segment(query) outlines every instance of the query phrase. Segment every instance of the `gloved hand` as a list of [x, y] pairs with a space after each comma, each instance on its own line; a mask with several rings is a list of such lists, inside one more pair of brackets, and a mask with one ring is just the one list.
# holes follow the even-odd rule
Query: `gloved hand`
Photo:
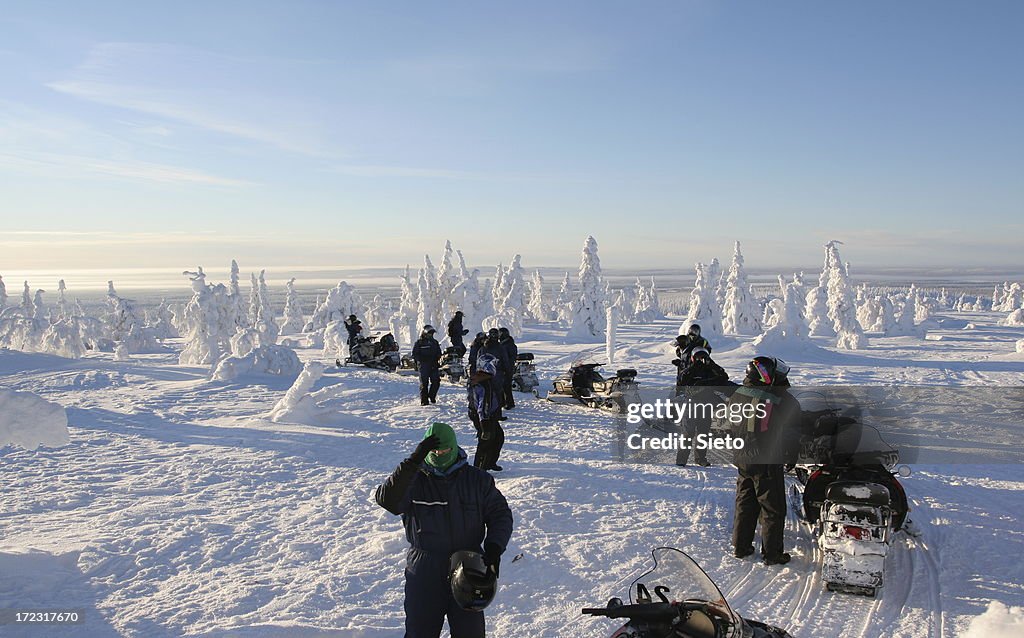
[[437, 448], [440, 443], [439, 438], [435, 435], [430, 435], [419, 443], [413, 453], [409, 455], [409, 459], [418, 464], [423, 462], [426, 458], [429, 452]]
[[469, 331], [468, 329], [463, 329], [462, 334], [464, 336], [468, 335]]
[[485, 565], [492, 569], [495, 575], [495, 579], [499, 577], [500, 558], [501, 558], [502, 551], [499, 546], [493, 543], [485, 543], [483, 558]]
[[678, 359], [673, 359], [671, 362], [673, 366], [679, 367], [681, 362], [681, 360], [677, 358]]

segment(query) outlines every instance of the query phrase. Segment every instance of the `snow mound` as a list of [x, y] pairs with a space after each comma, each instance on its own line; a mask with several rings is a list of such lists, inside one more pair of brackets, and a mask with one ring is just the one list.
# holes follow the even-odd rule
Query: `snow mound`
[[278, 375], [287, 375], [298, 374], [303, 367], [295, 352], [288, 348], [274, 345], [256, 347], [244, 356], [232, 356], [224, 358], [218, 363], [213, 375], [214, 380], [229, 381], [242, 375], [252, 373], [260, 373]]
[[1013, 638], [1024, 635], [1024, 607], [1009, 606], [997, 601], [991, 601], [985, 613], [973, 619], [966, 632], [961, 638]]
[[49, 447], [60, 447], [70, 444], [70, 439], [67, 427], [67, 417], [64, 407], [46, 400], [32, 393], [7, 390], [0, 390], [0, 449], [11, 444], [30, 450], [35, 450], [41, 445]]
[[998, 322], [1002, 326], [1015, 327], [1024, 326], [1024, 308], [1018, 308], [1012, 312], [1006, 317]]
[[1021, 339], [1016, 342], [1016, 352], [1019, 353], [1024, 353], [1024, 339]]
[[309, 361], [306, 365], [284, 397], [277, 402], [265, 417], [276, 423], [317, 424], [333, 411], [322, 404], [343, 392], [344, 388], [341, 384], [332, 385], [315, 392], [310, 391], [322, 375], [325, 369], [324, 365], [315, 361]]

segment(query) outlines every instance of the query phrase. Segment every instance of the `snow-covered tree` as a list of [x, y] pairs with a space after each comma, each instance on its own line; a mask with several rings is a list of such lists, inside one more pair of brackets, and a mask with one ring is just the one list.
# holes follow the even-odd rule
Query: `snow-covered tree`
[[854, 295], [848, 279], [848, 267], [842, 263], [837, 246], [842, 243], [837, 241], [831, 241], [825, 245], [831, 256], [828, 260], [831, 264], [827, 289], [828, 295], [827, 299], [828, 315], [833, 322], [833, 327], [837, 335], [836, 347], [850, 350], [861, 349], [867, 345], [867, 340], [860, 325], [857, 321]]
[[998, 307], [993, 304], [993, 310], [1007, 312], [1011, 312], [1024, 305], [1024, 290], [1018, 282], [1013, 282], [1005, 291], [1001, 299], [1001, 302]]
[[252, 326], [260, 333], [260, 344], [266, 346], [276, 344], [279, 329], [274, 317], [274, 313], [269, 290], [265, 280], [265, 270], [261, 270], [258, 278], [257, 295], [257, 316]]
[[471, 273], [466, 273], [465, 277], [453, 288], [453, 297], [457, 310], [463, 310], [463, 327], [473, 335], [480, 331], [482, 318], [487, 315], [483, 313], [492, 314], [485, 306], [483, 297], [481, 293], [481, 286], [479, 280], [479, 269], [473, 269]]
[[24, 283], [22, 297], [21, 309], [24, 316], [30, 318], [34, 316], [31, 290], [27, 279]]
[[298, 294], [295, 285], [295, 278], [291, 278], [286, 284], [286, 295], [284, 313], [284, 319], [281, 329], [281, 334], [294, 334], [302, 331], [305, 324], [305, 320]]
[[391, 319], [391, 331], [396, 340], [401, 344], [412, 345], [415, 341], [418, 335], [416, 323], [419, 311], [418, 291], [416, 283], [412, 279], [408, 263], [401, 278], [399, 307]]
[[579, 304], [574, 313], [569, 331], [569, 337], [587, 339], [603, 335], [606, 325], [606, 309], [605, 286], [601, 270], [597, 241], [591, 236], [587, 236], [583, 247], [579, 275]]
[[909, 292], [906, 294], [901, 311], [896, 318], [896, 322], [891, 329], [885, 332], [885, 336], [921, 336], [923, 331], [915, 324], [916, 314], [916, 302], [917, 300], [916, 287], [912, 285]]
[[490, 288], [490, 298], [495, 312], [499, 312], [506, 293], [504, 282], [505, 270], [501, 262], [495, 267], [495, 277]]
[[58, 295], [56, 304], [57, 308], [57, 320], [62, 319], [65, 317], [69, 316], [70, 311], [66, 294], [67, 287], [64, 280], [60, 279], [58, 283]]
[[259, 290], [259, 283], [255, 273], [250, 273], [250, 291], [246, 325], [251, 326], [256, 325], [260, 311], [261, 304]]
[[146, 329], [143, 321], [137, 314], [131, 301], [114, 294], [108, 294], [107, 300], [109, 311], [105, 318], [109, 338], [122, 348], [128, 354], [158, 351], [159, 347], [151, 330]]
[[179, 363], [187, 365], [209, 365], [214, 363], [228, 351], [228, 340], [234, 333], [234, 301], [223, 284], [211, 285], [206, 283], [206, 276], [201, 266], [195, 271], [186, 271], [182, 273], [190, 278], [193, 295], [185, 307], [181, 323], [181, 333], [186, 340], [186, 344], [179, 356]]
[[792, 282], [786, 283], [780, 275], [780, 282], [782, 286], [782, 298], [770, 301], [774, 310], [772, 325], [768, 328], [752, 342], [760, 351], [767, 352], [774, 351], [782, 347], [798, 346], [811, 344], [806, 324], [801, 309], [804, 300], [799, 282], [796, 277]]
[[435, 326], [437, 314], [437, 310], [435, 304], [436, 298], [429, 279], [424, 269], [418, 270], [417, 286], [419, 305], [417, 319], [417, 333], [423, 326], [430, 325]]
[[739, 241], [735, 241], [734, 253], [731, 265], [726, 276], [726, 281], [723, 314], [723, 327], [725, 332], [734, 334], [745, 335], [758, 334], [761, 330], [759, 312], [756, 301], [750, 298], [744, 263]]
[[720, 262], [718, 258], [714, 257], [708, 265], [708, 270], [707, 275], [708, 279], [708, 283], [714, 293], [714, 301], [719, 310], [720, 315], [724, 304], [725, 288], [724, 286], [725, 282]]
[[572, 318], [576, 313], [579, 299], [571, 283], [569, 273], [566, 272], [562, 281], [554, 303], [554, 309], [558, 323], [562, 327], [570, 327]]
[[230, 306], [235, 325], [242, 327], [248, 327], [252, 325], [249, 320], [248, 307], [245, 298], [240, 289], [240, 271], [236, 260], [231, 260], [230, 277], [228, 288], [228, 293], [231, 302]]
[[145, 314], [146, 317], [145, 326], [156, 339], [165, 339], [178, 337], [179, 334], [175, 327], [171, 311], [165, 299], [162, 299], [161, 302], [155, 310], [151, 312], [147, 310]]
[[633, 322], [640, 324], [646, 324], [651, 323], [658, 318], [653, 295], [651, 289], [644, 285], [638, 276], [636, 283], [637, 294], [633, 312]]
[[0, 312], [6, 307], [8, 298], [8, 294], [6, 290], [6, 285], [4, 284], [2, 275], [0, 275]]
[[350, 315], [365, 316], [365, 307], [362, 299], [354, 287], [342, 280], [337, 286], [328, 290], [325, 298], [317, 306], [313, 314], [304, 327], [303, 332], [322, 331], [332, 321], [344, 320]]
[[459, 274], [453, 262], [455, 255], [450, 240], [446, 240], [441, 262], [437, 275], [438, 281], [438, 310], [442, 319], [446, 319], [452, 316], [457, 308], [454, 308], [457, 304], [453, 298], [452, 291], [459, 282]]
[[521, 255], [515, 254], [503, 280], [504, 296], [500, 305], [501, 311], [510, 314], [514, 313], [519, 316], [517, 323], [521, 325], [527, 313], [527, 289], [525, 281], [525, 270], [521, 265]]
[[710, 278], [709, 266], [697, 262], [695, 286], [690, 295], [689, 311], [685, 322], [680, 328], [680, 334], [685, 334], [691, 324], [698, 323], [701, 327], [701, 334], [710, 341], [723, 334], [723, 328], [715, 296], [715, 287]]
[[626, 286], [621, 289], [615, 297], [615, 301], [613, 305], [617, 307], [616, 319], [620, 324], [631, 323], [635, 323], [635, 312], [638, 295], [638, 287], [630, 286]]
[[829, 279], [833, 266], [832, 262], [833, 256], [826, 245], [824, 262], [817, 287], [807, 292], [804, 313], [809, 326], [809, 335], [814, 336], [836, 336], [833, 322], [828, 315], [828, 287]]
[[536, 322], [544, 323], [551, 320], [551, 310], [547, 303], [544, 287], [544, 280], [539, 269], [535, 269], [531, 281], [530, 290], [529, 313]]

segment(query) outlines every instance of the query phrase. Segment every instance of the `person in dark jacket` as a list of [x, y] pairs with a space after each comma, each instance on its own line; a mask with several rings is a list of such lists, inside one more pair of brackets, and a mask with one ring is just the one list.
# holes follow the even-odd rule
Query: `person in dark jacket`
[[417, 364], [420, 382], [420, 393], [421, 405], [426, 405], [436, 403], [436, 397], [440, 383], [440, 375], [439, 370], [441, 354], [440, 346], [434, 337], [435, 329], [428, 324], [423, 330], [419, 338], [413, 346], [412, 355]]
[[466, 348], [462, 338], [469, 333], [468, 329], [464, 329], [462, 324], [464, 313], [460, 310], [455, 312], [453, 317], [449, 322], [447, 326], [447, 335], [452, 346], [457, 348], [460, 358], [466, 354]]
[[492, 382], [496, 369], [496, 359], [491, 355], [485, 353], [479, 358], [477, 371], [470, 376], [468, 384], [468, 416], [476, 428], [479, 441], [473, 464], [485, 470], [501, 471], [503, 469], [497, 463], [505, 436], [497, 418], [501, 405], [501, 396], [495, 392]]
[[507, 409], [514, 409], [515, 403], [512, 388], [513, 375], [515, 371], [516, 362], [518, 357], [518, 348], [508, 329], [503, 327], [499, 329], [499, 342], [505, 350], [507, 362], [509, 367], [508, 371], [503, 380], [503, 406]]
[[743, 438], [744, 448], [734, 451], [734, 462], [738, 472], [732, 541], [736, 558], [742, 558], [754, 553], [753, 541], [757, 524], [761, 525], [761, 556], [766, 564], [786, 564], [791, 556], [784, 552], [784, 530], [786, 514], [786, 499], [784, 477], [784, 465], [792, 460], [799, 445], [802, 415], [799, 402], [789, 393], [788, 365], [777, 358], [757, 356], [748, 365], [742, 387], [737, 388], [730, 398], [730, 410], [738, 414], [742, 404], [749, 404], [748, 417], [734, 425], [734, 434]]
[[[496, 366], [497, 370], [492, 380], [492, 384], [498, 397], [504, 397], [504, 386], [506, 377], [510, 376], [511, 372], [511, 367], [509, 363], [506, 350], [500, 342], [500, 331], [496, 328], [489, 329], [485, 340], [479, 352], [478, 356], [485, 353], [494, 356], [497, 360]], [[504, 404], [503, 398], [499, 401], [498, 420], [506, 420], [502, 415], [502, 408]]]
[[[727, 372], [711, 359], [709, 352], [702, 348], [697, 348], [692, 351], [690, 365], [678, 380], [681, 384], [676, 386], [676, 395], [683, 401], [692, 401], [703, 406], [713, 406], [721, 403], [722, 399], [714, 391], [715, 386], [723, 386], [730, 384]], [[703, 409], [687, 416], [685, 422], [684, 433], [691, 443], [695, 441], [695, 435], [710, 433], [712, 415], [710, 410]], [[695, 463], [705, 467], [710, 466], [706, 448], [698, 447], [695, 450]], [[688, 461], [691, 447], [681, 447], [677, 450], [676, 465], [685, 466]]]
[[486, 334], [482, 332], [478, 332], [471, 344], [469, 352], [469, 374], [471, 375], [476, 371], [477, 359], [486, 339]]
[[701, 336], [701, 328], [699, 324], [694, 323], [689, 326], [687, 333], [677, 336], [674, 343], [675, 347], [676, 357], [671, 363], [677, 367], [677, 388], [681, 386], [680, 379], [690, 365], [692, 360], [692, 354], [695, 349], [700, 348], [705, 350], [710, 354], [712, 349], [707, 339]]
[[348, 342], [349, 351], [352, 352], [355, 345], [359, 339], [362, 331], [362, 327], [361, 323], [355, 314], [351, 314], [344, 322], [344, 324], [348, 334]]
[[393, 514], [400, 515], [410, 547], [406, 557], [405, 590], [406, 638], [439, 638], [446, 616], [451, 634], [455, 638], [483, 638], [485, 634], [484, 612], [464, 610], [454, 601], [448, 581], [449, 560], [452, 553], [464, 550], [482, 552], [485, 564], [498, 576], [501, 556], [507, 547], [513, 528], [513, 516], [505, 498], [495, 485], [493, 478], [484, 471], [467, 463], [466, 453], [458, 446], [454, 431], [447, 424], [434, 423], [427, 430], [423, 439], [410, 456], [401, 462], [374, 494], [377, 504]]

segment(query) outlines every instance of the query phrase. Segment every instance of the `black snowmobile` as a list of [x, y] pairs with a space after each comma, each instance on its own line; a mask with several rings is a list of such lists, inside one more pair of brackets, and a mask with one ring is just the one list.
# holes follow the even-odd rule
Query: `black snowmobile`
[[620, 598], [612, 598], [604, 608], [584, 608], [581, 614], [627, 620], [625, 624], [612, 631], [608, 638], [794, 638], [784, 629], [743, 618], [733, 611], [716, 585], [690, 556], [678, 549], [660, 546], [652, 551], [655, 566], [633, 580], [629, 588], [629, 604], [624, 603]]
[[357, 338], [355, 344], [350, 348], [350, 352], [344, 361], [344, 365], [357, 364], [392, 372], [396, 370], [400, 363], [401, 358], [398, 345], [392, 334], [386, 333], [378, 338], [374, 336]]
[[803, 438], [796, 474], [800, 484], [792, 487], [791, 502], [799, 517], [812, 527], [823, 555], [822, 578], [829, 590], [874, 596], [884, 584], [884, 563], [893, 534], [903, 529], [915, 534], [908, 522], [909, 504], [906, 493], [896, 476], [910, 476], [909, 468], [902, 465], [896, 473], [893, 469], [899, 461], [898, 451], [884, 441], [874, 428], [864, 426], [854, 418], [835, 415], [834, 410], [816, 419], [812, 430]]
[[554, 379], [552, 391], [547, 395], [547, 399], [556, 402], [579, 402], [587, 406], [612, 412], [625, 413], [628, 405], [640, 402], [639, 384], [636, 380], [637, 371], [633, 369], [619, 369], [614, 377], [606, 378], [600, 374], [599, 370], [604, 364], [596, 362], [587, 357], [580, 357], [572, 363], [568, 372]]
[[466, 377], [466, 368], [463, 362], [462, 351], [457, 346], [448, 346], [442, 353], [439, 370], [441, 376], [451, 382], [459, 385]]

